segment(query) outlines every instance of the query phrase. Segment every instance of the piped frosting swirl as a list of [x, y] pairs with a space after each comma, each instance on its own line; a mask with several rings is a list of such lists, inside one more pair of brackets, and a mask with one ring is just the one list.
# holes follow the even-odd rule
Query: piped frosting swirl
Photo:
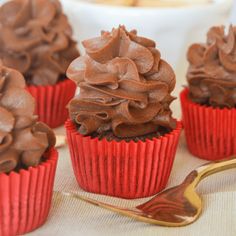
[[175, 75], [170, 65], [162, 59], [160, 53], [155, 47], [155, 42], [149, 39], [137, 36], [137, 32], [135, 30], [128, 32], [123, 25], [109, 32], [102, 32], [100, 37], [82, 41], [86, 51], [86, 55], [78, 58], [72, 62], [67, 71], [67, 76], [78, 84], [80, 88], [80, 94], [71, 101], [69, 105], [70, 116], [73, 121], [78, 124], [80, 133], [84, 135], [88, 135], [95, 132], [100, 134], [111, 130], [115, 136], [123, 138], [128, 137], [135, 137], [157, 132], [160, 127], [171, 129], [175, 128], [176, 122], [172, 117], [172, 113], [169, 107], [174, 98], [170, 94], [175, 85]]
[[25, 81], [22, 75], [18, 71], [11, 69], [2, 66], [0, 61], [0, 173], [7, 173], [13, 170], [17, 167], [25, 166], [26, 167], [38, 165], [41, 160], [43, 153], [50, 147], [55, 145], [55, 138], [51, 128], [40, 122], [36, 122], [37, 118], [34, 114], [35, 102], [32, 96], [24, 89], [25, 85]]
[[189, 63], [190, 63], [187, 75], [190, 93], [189, 96], [195, 102], [221, 108], [227, 107], [228, 108], [232, 108], [236, 107], [236, 28], [231, 25], [229, 28], [228, 34], [225, 34], [225, 29], [223, 26], [219, 27], [212, 27], [207, 34], [207, 42], [203, 44], [194, 44], [189, 48], [187, 56]]
[[78, 50], [76, 48], [76, 44], [72, 39], [72, 31], [67, 18], [63, 13], [60, 2], [57, 0], [13, 0], [6, 3], [0, 7], [0, 56], [5, 66], [16, 69], [23, 74], [28, 84], [41, 85], [52, 85], [58, 82], [61, 76], [65, 74], [67, 68], [72, 60], [79, 56]]

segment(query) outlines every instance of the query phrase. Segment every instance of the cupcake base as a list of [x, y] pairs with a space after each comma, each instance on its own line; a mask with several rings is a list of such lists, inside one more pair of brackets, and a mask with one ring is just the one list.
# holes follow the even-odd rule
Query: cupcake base
[[0, 236], [6, 236], [21, 235], [34, 230], [43, 224], [46, 220], [50, 209], [52, 197], [55, 173], [57, 164], [58, 155], [56, 149], [52, 149], [45, 154], [46, 160], [36, 167], [31, 167], [27, 170], [21, 170], [17, 173], [13, 171], [9, 174], [0, 174]]
[[124, 141], [119, 142], [115, 141], [107, 141], [106, 139], [98, 140], [98, 138], [92, 138], [88, 136], [83, 136], [78, 133], [75, 125], [69, 119], [65, 124], [74, 173], [81, 188], [89, 192], [130, 199], [152, 196], [165, 188], [170, 175], [174, 159], [181, 130], [181, 124], [179, 121], [175, 130], [159, 138], [154, 138], [145, 142], [141, 141], [136, 142], [132, 141], [128, 142]]
[[64, 124], [64, 123], [68, 117], [68, 111], [66, 107], [68, 103], [74, 96], [76, 89], [76, 85], [72, 80], [66, 79], [54, 85], [44, 86], [28, 86], [27, 89], [36, 100], [36, 107], [35, 114], [39, 116], [39, 120], [45, 123], [52, 128], [55, 128]]
[[183, 117], [183, 123], [185, 130], [185, 134], [188, 147], [189, 151], [194, 155], [200, 158], [213, 161], [223, 159], [232, 155], [236, 153], [236, 109], [229, 109], [225, 108], [223, 109], [206, 106], [197, 104], [191, 101], [188, 96], [189, 90], [185, 88], [180, 95]]

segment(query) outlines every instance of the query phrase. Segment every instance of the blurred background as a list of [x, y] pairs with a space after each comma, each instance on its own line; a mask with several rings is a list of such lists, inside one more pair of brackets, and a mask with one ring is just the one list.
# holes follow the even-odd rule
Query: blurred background
[[[163, 57], [176, 69], [181, 67], [185, 60], [185, 56], [187, 48], [191, 42], [204, 41], [207, 30], [213, 25], [218, 25], [230, 23], [230, 16], [233, 11], [233, 0], [134, 0], [96, 0], [92, 1], [78, 0], [61, 0], [69, 16], [74, 27], [76, 38], [81, 40], [95, 36], [102, 30], [111, 30], [112, 27], [116, 27], [120, 24], [124, 24], [129, 29], [137, 29], [140, 35], [152, 38], [156, 41]], [[130, 6], [129, 5], [137, 3], [138, 7]]]
[[[81, 52], [84, 52], [80, 42], [85, 39], [98, 36], [101, 30], [110, 30], [120, 24], [124, 24], [128, 30], [137, 29], [139, 35], [153, 39], [157, 42], [157, 46], [161, 53], [163, 58], [169, 62], [175, 70], [177, 77], [177, 85], [174, 94], [177, 97], [183, 85], [187, 85], [185, 76], [187, 68], [186, 52], [190, 44], [194, 42], [205, 42], [207, 30], [214, 25], [224, 25], [228, 26], [231, 22], [236, 24], [236, 0], [144, 0], [77, 0], [61, 0], [65, 12], [69, 18], [74, 31], [74, 37], [78, 42]], [[178, 107], [175, 108], [176, 116], [181, 116], [178, 101], [173, 105]], [[0, 0], [0, 4], [6, 0]]]

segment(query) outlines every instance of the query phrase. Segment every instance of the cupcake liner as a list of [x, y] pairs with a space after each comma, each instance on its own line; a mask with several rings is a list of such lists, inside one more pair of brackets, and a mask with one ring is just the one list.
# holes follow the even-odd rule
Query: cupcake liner
[[74, 96], [76, 89], [76, 85], [72, 80], [66, 79], [54, 85], [44, 86], [27, 86], [27, 89], [36, 100], [36, 107], [35, 114], [39, 115], [39, 120], [45, 123], [51, 127], [51, 128], [55, 128], [61, 125], [65, 122], [68, 117], [68, 111], [66, 107], [68, 103]]
[[155, 138], [146, 141], [130, 142], [123, 141], [119, 142], [113, 141], [107, 141], [106, 139], [98, 140], [98, 138], [85, 137], [78, 133], [75, 125], [69, 119], [65, 124], [74, 173], [81, 188], [90, 192], [130, 199], [151, 196], [164, 189], [167, 183], [172, 167], [181, 130], [181, 123], [178, 122], [177, 128], [170, 133], [159, 138]]
[[50, 208], [51, 204], [54, 180], [58, 156], [56, 149], [50, 149], [44, 156], [48, 159], [36, 167], [31, 167], [27, 170], [21, 170], [17, 173], [13, 171], [8, 174], [0, 174], [0, 236], [9, 236], [20, 235], [32, 231], [42, 225], [46, 221]]
[[213, 161], [222, 159], [230, 156], [236, 153], [236, 108], [231, 109], [223, 108], [225, 109], [215, 108], [211, 107], [197, 104], [191, 101], [188, 97], [189, 90], [185, 88], [181, 93], [180, 97], [181, 101], [183, 117], [183, 122], [185, 130], [185, 134], [188, 147], [190, 152], [194, 155], [200, 158]]

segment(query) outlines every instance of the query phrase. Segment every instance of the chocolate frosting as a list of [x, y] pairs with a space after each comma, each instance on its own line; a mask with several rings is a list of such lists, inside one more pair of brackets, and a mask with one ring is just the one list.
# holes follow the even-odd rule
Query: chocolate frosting
[[236, 28], [231, 25], [229, 28], [228, 34], [225, 34], [225, 29], [223, 26], [219, 27], [212, 27], [207, 34], [207, 42], [204, 44], [194, 44], [189, 48], [187, 57], [190, 64], [187, 75], [190, 93], [189, 94], [190, 98], [195, 102], [221, 108], [225, 107], [230, 108], [234, 108], [236, 105]]
[[11, 69], [2, 66], [0, 61], [0, 173], [7, 173], [22, 165], [26, 167], [38, 165], [41, 160], [43, 153], [50, 147], [55, 145], [55, 137], [51, 129], [45, 124], [40, 122], [36, 122], [37, 118], [34, 114], [35, 102], [32, 96], [24, 89], [25, 85], [25, 81], [22, 75], [18, 71]]
[[171, 129], [175, 128], [176, 124], [169, 106], [174, 99], [170, 94], [175, 85], [175, 75], [172, 69], [168, 63], [161, 59], [160, 53], [155, 47], [155, 42], [149, 39], [137, 36], [136, 30], [128, 32], [123, 25], [109, 32], [102, 32], [100, 37], [90, 39], [82, 42], [86, 50], [86, 55], [78, 58], [72, 62], [67, 71], [67, 76], [78, 84], [80, 88], [80, 94], [72, 100], [69, 105], [70, 118], [79, 125], [79, 132], [84, 135], [88, 135], [96, 132], [99, 134], [111, 130], [115, 136], [123, 138], [126, 137], [136, 137], [158, 131], [158, 128], [163, 127]]
[[6, 3], [0, 7], [0, 56], [5, 66], [16, 69], [23, 74], [28, 84], [39, 85], [52, 85], [58, 82], [61, 76], [65, 74], [67, 68], [72, 60], [79, 56], [78, 50], [76, 48], [76, 44], [72, 39], [72, 31], [67, 18], [62, 11], [61, 5], [58, 0], [13, 0]]

